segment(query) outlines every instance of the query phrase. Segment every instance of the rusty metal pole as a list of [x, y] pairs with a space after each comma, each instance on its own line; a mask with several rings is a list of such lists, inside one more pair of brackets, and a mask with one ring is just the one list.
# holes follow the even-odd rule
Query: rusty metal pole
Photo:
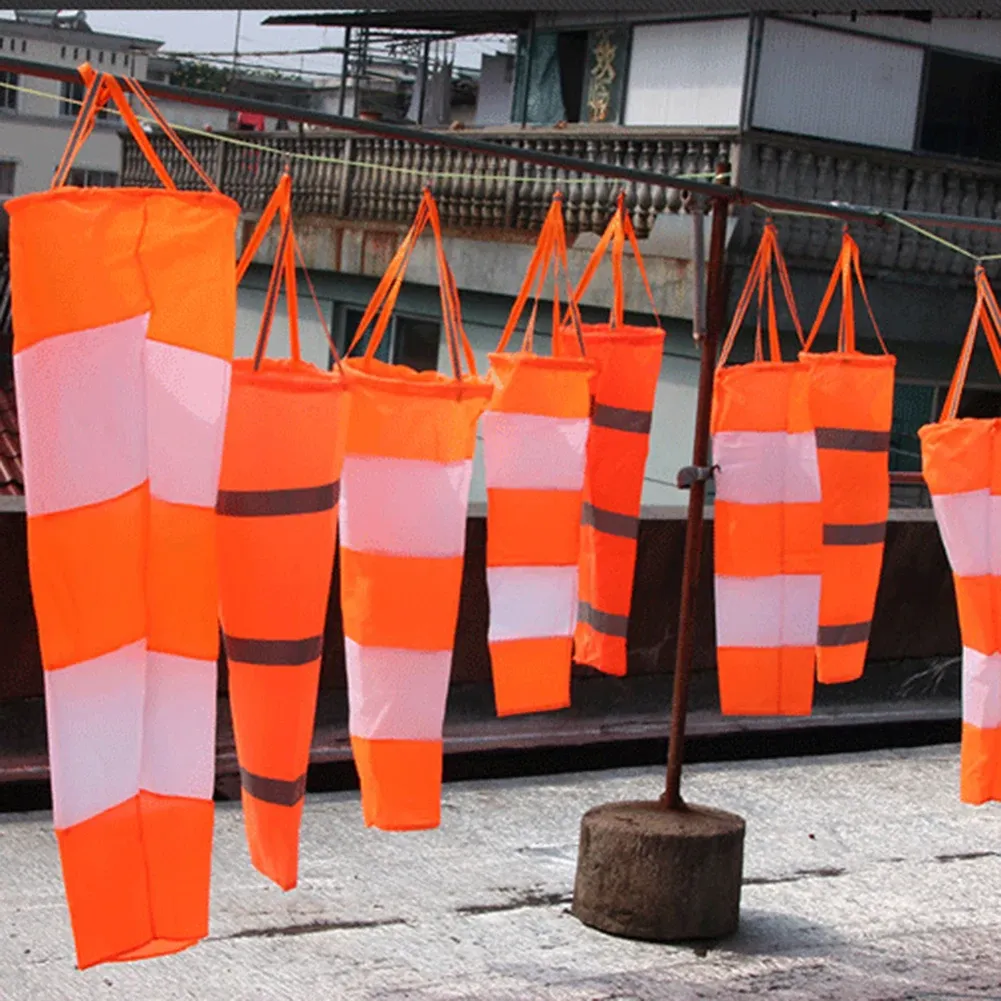
[[[708, 469], [711, 406], [718, 340], [725, 320], [725, 295], [724, 262], [729, 199], [718, 197], [712, 200], [712, 223], [706, 285], [706, 327], [704, 333], [698, 329], [699, 309], [694, 309], [695, 335], [700, 341], [701, 354], [693, 449], [692, 467], [683, 564], [666, 785], [661, 801], [665, 809], [685, 810], [680, 790], [688, 700], [694, 645], [696, 600], [701, 565], [705, 494]], [[720, 164], [717, 168], [717, 178], [729, 172], [729, 164]]]

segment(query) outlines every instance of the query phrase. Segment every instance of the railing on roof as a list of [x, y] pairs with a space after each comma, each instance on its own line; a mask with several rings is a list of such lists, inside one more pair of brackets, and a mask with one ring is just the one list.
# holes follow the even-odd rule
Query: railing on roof
[[[764, 133], [751, 133], [741, 136], [738, 181], [744, 188], [796, 198], [868, 205], [900, 212], [907, 211], [1001, 220], [1001, 164], [878, 149], [823, 140]], [[970, 259], [899, 225], [852, 227], [867, 268], [971, 280], [973, 271]], [[822, 264], [825, 268], [836, 258], [841, 241], [842, 224], [839, 220], [775, 214], [785, 256], [792, 263]], [[935, 226], [935, 233], [981, 257], [1001, 253], [1001, 231], [982, 229], [951, 229]], [[748, 214], [728, 248], [741, 256], [752, 253], [758, 242], [764, 213]], [[996, 275], [998, 264], [990, 264], [987, 270]]]
[[[205, 136], [185, 136], [185, 142], [225, 193], [236, 199], [248, 213], [261, 210], [287, 162], [293, 175], [293, 209], [303, 215], [330, 215], [363, 223], [408, 223], [416, 210], [424, 183], [432, 183], [444, 224], [453, 229], [538, 231], [554, 193], [564, 191], [569, 232], [602, 232], [612, 212], [621, 186], [612, 180], [471, 152], [401, 140], [363, 137], [334, 132], [250, 134], [244, 132], [226, 135], [276, 150], [274, 155]], [[730, 160], [732, 137], [693, 132], [571, 128], [519, 130], [476, 130], [476, 137], [505, 144], [674, 175], [711, 174], [718, 162]], [[637, 234], [645, 238], [660, 212], [678, 212], [684, 204], [681, 191], [634, 183], [624, 186]], [[131, 186], [157, 183], [145, 160], [131, 139], [123, 142], [122, 184]], [[163, 136], [157, 133], [152, 141], [181, 187], [199, 188], [200, 182]]]

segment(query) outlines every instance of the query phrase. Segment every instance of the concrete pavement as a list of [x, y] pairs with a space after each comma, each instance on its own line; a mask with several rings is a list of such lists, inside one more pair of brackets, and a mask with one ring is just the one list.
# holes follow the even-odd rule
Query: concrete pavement
[[827, 998], [866, 1001], [1001, 999], [1001, 806], [965, 807], [958, 802], [958, 749], [950, 747], [840, 757], [693, 766], [686, 771], [686, 798], [741, 813], [748, 821], [741, 931], [732, 939], [710, 947], [668, 947], [614, 939], [585, 928], [569, 914], [579, 818], [588, 807], [610, 800], [654, 797], [660, 792], [660, 769], [457, 784], [446, 787], [442, 828], [430, 833], [391, 835], [363, 829], [356, 794], [311, 795], [306, 806], [300, 888], [287, 895], [272, 887], [248, 865], [238, 804], [218, 807], [211, 939], [183, 954], [145, 962], [76, 972], [49, 815], [0, 816], [0, 997], [5, 1001], [108, 999], [228, 1001], [348, 1001], [543, 1001], [682, 1001], [764, 994], [773, 999]]

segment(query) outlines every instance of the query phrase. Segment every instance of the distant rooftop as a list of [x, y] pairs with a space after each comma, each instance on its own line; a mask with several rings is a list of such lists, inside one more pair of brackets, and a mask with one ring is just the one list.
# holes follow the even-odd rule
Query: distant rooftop
[[63, 43], [74, 38], [89, 45], [110, 50], [127, 51], [136, 49], [154, 51], [160, 48], [164, 42], [158, 40], [93, 31], [87, 22], [85, 11], [59, 11], [17, 10], [13, 19], [0, 17], [0, 33], [6, 36]]

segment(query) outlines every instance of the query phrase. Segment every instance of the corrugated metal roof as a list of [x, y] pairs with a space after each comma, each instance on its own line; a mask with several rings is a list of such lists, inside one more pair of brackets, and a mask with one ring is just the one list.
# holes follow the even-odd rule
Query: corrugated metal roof
[[[438, 0], [434, 5], [434, 16], [448, 12], [470, 18], [488, 15], [499, 20], [529, 13], [571, 13], [607, 15], [610, 20], [624, 18], [630, 15], [707, 16], [754, 13], [848, 14], [879, 16], [928, 15], [939, 17], [1001, 17], [1001, 0], [888, 0], [893, 6], [849, 0], [748, 0], [742, 3], [735, 0], [508, 0], [500, 10], [489, 0]], [[429, 14], [427, 0], [384, 0], [377, 7], [341, 9], [312, 14], [280, 15], [266, 19], [264, 24], [316, 24], [337, 25], [351, 23], [348, 18], [361, 17], [369, 27], [421, 28]], [[412, 26], [397, 17], [388, 18], [405, 12], [412, 15]]]

